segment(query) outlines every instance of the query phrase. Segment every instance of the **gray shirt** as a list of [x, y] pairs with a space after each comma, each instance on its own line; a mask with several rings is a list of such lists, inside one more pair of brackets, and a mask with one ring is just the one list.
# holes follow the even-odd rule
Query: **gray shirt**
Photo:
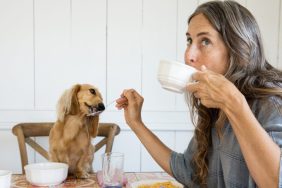
[[[250, 174], [246, 164], [238, 142], [230, 124], [227, 122], [223, 129], [223, 136], [221, 139], [217, 136], [216, 129], [212, 127], [212, 146], [209, 150], [208, 157], [209, 163], [207, 183], [208, 187], [213, 188], [253, 188], [257, 187]], [[252, 106], [252, 110], [258, 120], [262, 126], [277, 145], [282, 149], [282, 99], [278, 97], [271, 97], [267, 99], [256, 100]], [[191, 161], [193, 154], [196, 149], [196, 141], [193, 137], [188, 147], [183, 154], [181, 153], [172, 152], [170, 163], [171, 170], [176, 180], [188, 187], [200, 187], [192, 182], [192, 178], [193, 170], [191, 166]], [[279, 187], [282, 187], [282, 179], [281, 158], [280, 161]]]

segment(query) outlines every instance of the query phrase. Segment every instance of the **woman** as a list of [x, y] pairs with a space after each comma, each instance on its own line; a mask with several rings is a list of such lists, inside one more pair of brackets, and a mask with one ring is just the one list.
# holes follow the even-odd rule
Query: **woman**
[[266, 61], [263, 49], [259, 28], [254, 18], [248, 10], [237, 3], [232, 1], [212, 1], [199, 6], [188, 20], [187, 47], [185, 54], [185, 63], [199, 70], [193, 75], [194, 82], [186, 85], [191, 113], [195, 127], [195, 133], [186, 151], [182, 154], [174, 152], [164, 145], [142, 122], [141, 113], [143, 98], [134, 89], [124, 90], [121, 98], [116, 101], [119, 109], [123, 108], [126, 121], [155, 160], [165, 171], [173, 176], [187, 187], [278, 187], [282, 186], [281, 180], [282, 176], [280, 149], [282, 145], [282, 72], [274, 68]]

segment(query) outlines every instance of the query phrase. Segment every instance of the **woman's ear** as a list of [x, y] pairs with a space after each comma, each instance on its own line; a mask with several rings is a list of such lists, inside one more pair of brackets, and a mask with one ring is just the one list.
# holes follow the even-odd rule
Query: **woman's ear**
[[73, 115], [78, 113], [79, 111], [79, 103], [77, 98], [77, 94], [80, 89], [80, 85], [78, 83], [71, 88], [65, 91], [61, 97], [60, 98], [57, 105], [57, 114], [58, 118], [62, 123], [64, 120], [66, 115]]

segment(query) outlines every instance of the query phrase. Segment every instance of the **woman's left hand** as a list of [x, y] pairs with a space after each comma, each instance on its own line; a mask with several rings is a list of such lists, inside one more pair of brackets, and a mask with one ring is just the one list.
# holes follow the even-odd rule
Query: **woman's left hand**
[[201, 104], [209, 108], [219, 108], [223, 110], [227, 107], [227, 105], [239, 96], [243, 97], [242, 96], [241, 92], [237, 89], [235, 85], [228, 80], [222, 75], [211, 71], [209, 70], [204, 66], [202, 66], [200, 71], [197, 72], [193, 74], [193, 80], [196, 82], [189, 83], [186, 88], [188, 92], [192, 92], [195, 97], [200, 99]]

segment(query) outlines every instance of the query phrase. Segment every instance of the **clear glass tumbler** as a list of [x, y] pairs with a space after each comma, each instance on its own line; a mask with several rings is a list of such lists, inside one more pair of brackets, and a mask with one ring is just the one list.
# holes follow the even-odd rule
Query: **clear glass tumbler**
[[124, 158], [124, 154], [122, 153], [116, 152], [112, 152], [110, 153], [104, 153], [102, 156], [102, 168], [103, 180], [104, 188], [122, 188], [123, 182], [123, 172]]

